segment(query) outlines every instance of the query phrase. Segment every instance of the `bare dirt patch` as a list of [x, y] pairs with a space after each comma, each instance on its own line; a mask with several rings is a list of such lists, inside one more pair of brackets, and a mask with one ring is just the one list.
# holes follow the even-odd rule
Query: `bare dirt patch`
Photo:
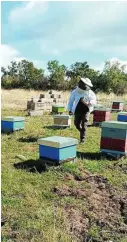
[[[123, 194], [116, 188], [109, 184], [107, 179], [102, 176], [93, 175], [89, 173], [85, 173], [81, 176], [66, 175], [65, 178], [69, 180], [72, 179], [79, 183], [79, 187], [70, 187], [66, 185], [59, 187], [54, 187], [53, 192], [57, 194], [60, 197], [67, 196], [74, 197], [83, 201], [83, 205], [81, 209], [78, 209], [77, 207], [66, 204], [64, 208], [68, 223], [69, 230], [73, 238], [77, 241], [83, 242], [88, 241], [109, 241], [110, 239], [113, 241], [120, 241], [121, 238], [127, 236], [127, 195], [126, 190]], [[84, 188], [80, 187], [80, 184], [84, 181], [90, 185]]]

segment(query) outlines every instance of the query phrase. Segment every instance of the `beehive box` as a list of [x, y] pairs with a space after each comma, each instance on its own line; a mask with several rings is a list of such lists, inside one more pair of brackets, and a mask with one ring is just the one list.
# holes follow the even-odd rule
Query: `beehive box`
[[122, 112], [118, 113], [117, 117], [117, 121], [127, 122], [127, 112]]
[[73, 138], [64, 137], [58, 136], [51, 136], [53, 137], [42, 138], [38, 139], [39, 151], [39, 155], [40, 159], [45, 159], [53, 161], [53, 162], [58, 164], [59, 163], [62, 161], [65, 161], [69, 159], [74, 159], [76, 156], [76, 145], [78, 144], [78, 140]]
[[95, 107], [93, 114], [93, 124], [97, 124], [98, 122], [98, 124], [103, 122], [104, 121], [109, 121], [110, 119], [110, 117], [111, 109], [107, 108], [98, 108], [100, 109], [96, 108]]
[[6, 133], [10, 133], [16, 131], [16, 130], [20, 130], [24, 129], [24, 122], [25, 118], [24, 117], [10, 116], [6, 116], [5, 118], [4, 116], [1, 120], [1, 131]]
[[65, 109], [64, 105], [60, 104], [55, 104], [57, 105], [53, 105], [52, 108], [52, 112], [55, 113], [62, 113], [66, 110]]
[[112, 111], [123, 111], [124, 107], [124, 101], [113, 101], [112, 106]]
[[127, 123], [123, 122], [113, 121], [109, 121], [107, 122], [102, 122], [102, 126], [101, 139], [100, 148], [101, 152], [110, 153], [121, 154], [126, 155], [127, 153]]
[[63, 127], [70, 127], [71, 125], [71, 117], [68, 115], [54, 115], [54, 126]]

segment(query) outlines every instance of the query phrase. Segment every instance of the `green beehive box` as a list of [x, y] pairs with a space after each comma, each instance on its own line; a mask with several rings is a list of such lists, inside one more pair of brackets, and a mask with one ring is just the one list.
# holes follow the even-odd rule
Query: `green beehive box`
[[52, 108], [52, 112], [55, 113], [62, 113], [66, 110], [65, 109], [64, 105], [56, 104], [58, 105], [53, 105]]

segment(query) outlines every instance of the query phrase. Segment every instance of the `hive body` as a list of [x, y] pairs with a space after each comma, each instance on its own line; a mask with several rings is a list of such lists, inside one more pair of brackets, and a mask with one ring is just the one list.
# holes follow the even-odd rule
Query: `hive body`
[[96, 108], [93, 113], [93, 124], [97, 124], [98, 122], [98, 124], [103, 122], [104, 121], [109, 121], [110, 119], [110, 117], [111, 109], [107, 108], [98, 108], [100, 109]]
[[42, 138], [38, 140], [39, 148], [39, 154], [40, 158], [44, 158], [49, 159], [53, 161], [55, 162], [53, 163], [59, 163], [60, 161], [64, 161], [71, 158], [75, 158], [76, 156], [76, 144], [78, 144], [78, 140], [76, 139], [66, 137], [56, 136], [51, 136], [53, 137]]
[[8, 133], [13, 132], [17, 130], [21, 130], [24, 129], [24, 122], [25, 118], [24, 117], [8, 116], [7, 117], [3, 117], [1, 120], [1, 131], [6, 133], [8, 132], [10, 132]]
[[70, 127], [71, 125], [71, 117], [68, 115], [54, 115], [54, 126], [63, 127]]

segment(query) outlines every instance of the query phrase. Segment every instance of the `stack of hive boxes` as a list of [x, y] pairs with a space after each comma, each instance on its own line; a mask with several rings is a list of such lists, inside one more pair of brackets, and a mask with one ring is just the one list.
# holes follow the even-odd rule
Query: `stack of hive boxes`
[[107, 121], [109, 122], [103, 122], [101, 127], [102, 127], [101, 137], [101, 141], [100, 148], [101, 152], [109, 153], [120, 154], [127, 155], [127, 123], [125, 122], [111, 121]]
[[123, 111], [124, 107], [124, 101], [113, 101], [112, 106], [112, 111]]
[[104, 121], [109, 121], [110, 119], [111, 109], [107, 108], [95, 108], [93, 114], [93, 125], [100, 124]]
[[27, 101], [27, 108], [28, 114], [32, 116], [33, 115], [42, 115], [44, 111], [45, 112], [51, 112], [52, 110], [52, 106], [57, 103], [66, 106], [65, 103], [66, 103], [64, 99], [63, 101], [61, 98], [61, 95], [56, 93], [53, 94], [51, 90], [49, 93], [40, 94], [40, 97], [35, 99], [35, 97], [33, 100], [33, 98], [29, 101]]
[[32, 97], [30, 101], [27, 101], [27, 109], [28, 113], [30, 116], [43, 115], [44, 109], [44, 103], [43, 103], [38, 99], [34, 99]]

